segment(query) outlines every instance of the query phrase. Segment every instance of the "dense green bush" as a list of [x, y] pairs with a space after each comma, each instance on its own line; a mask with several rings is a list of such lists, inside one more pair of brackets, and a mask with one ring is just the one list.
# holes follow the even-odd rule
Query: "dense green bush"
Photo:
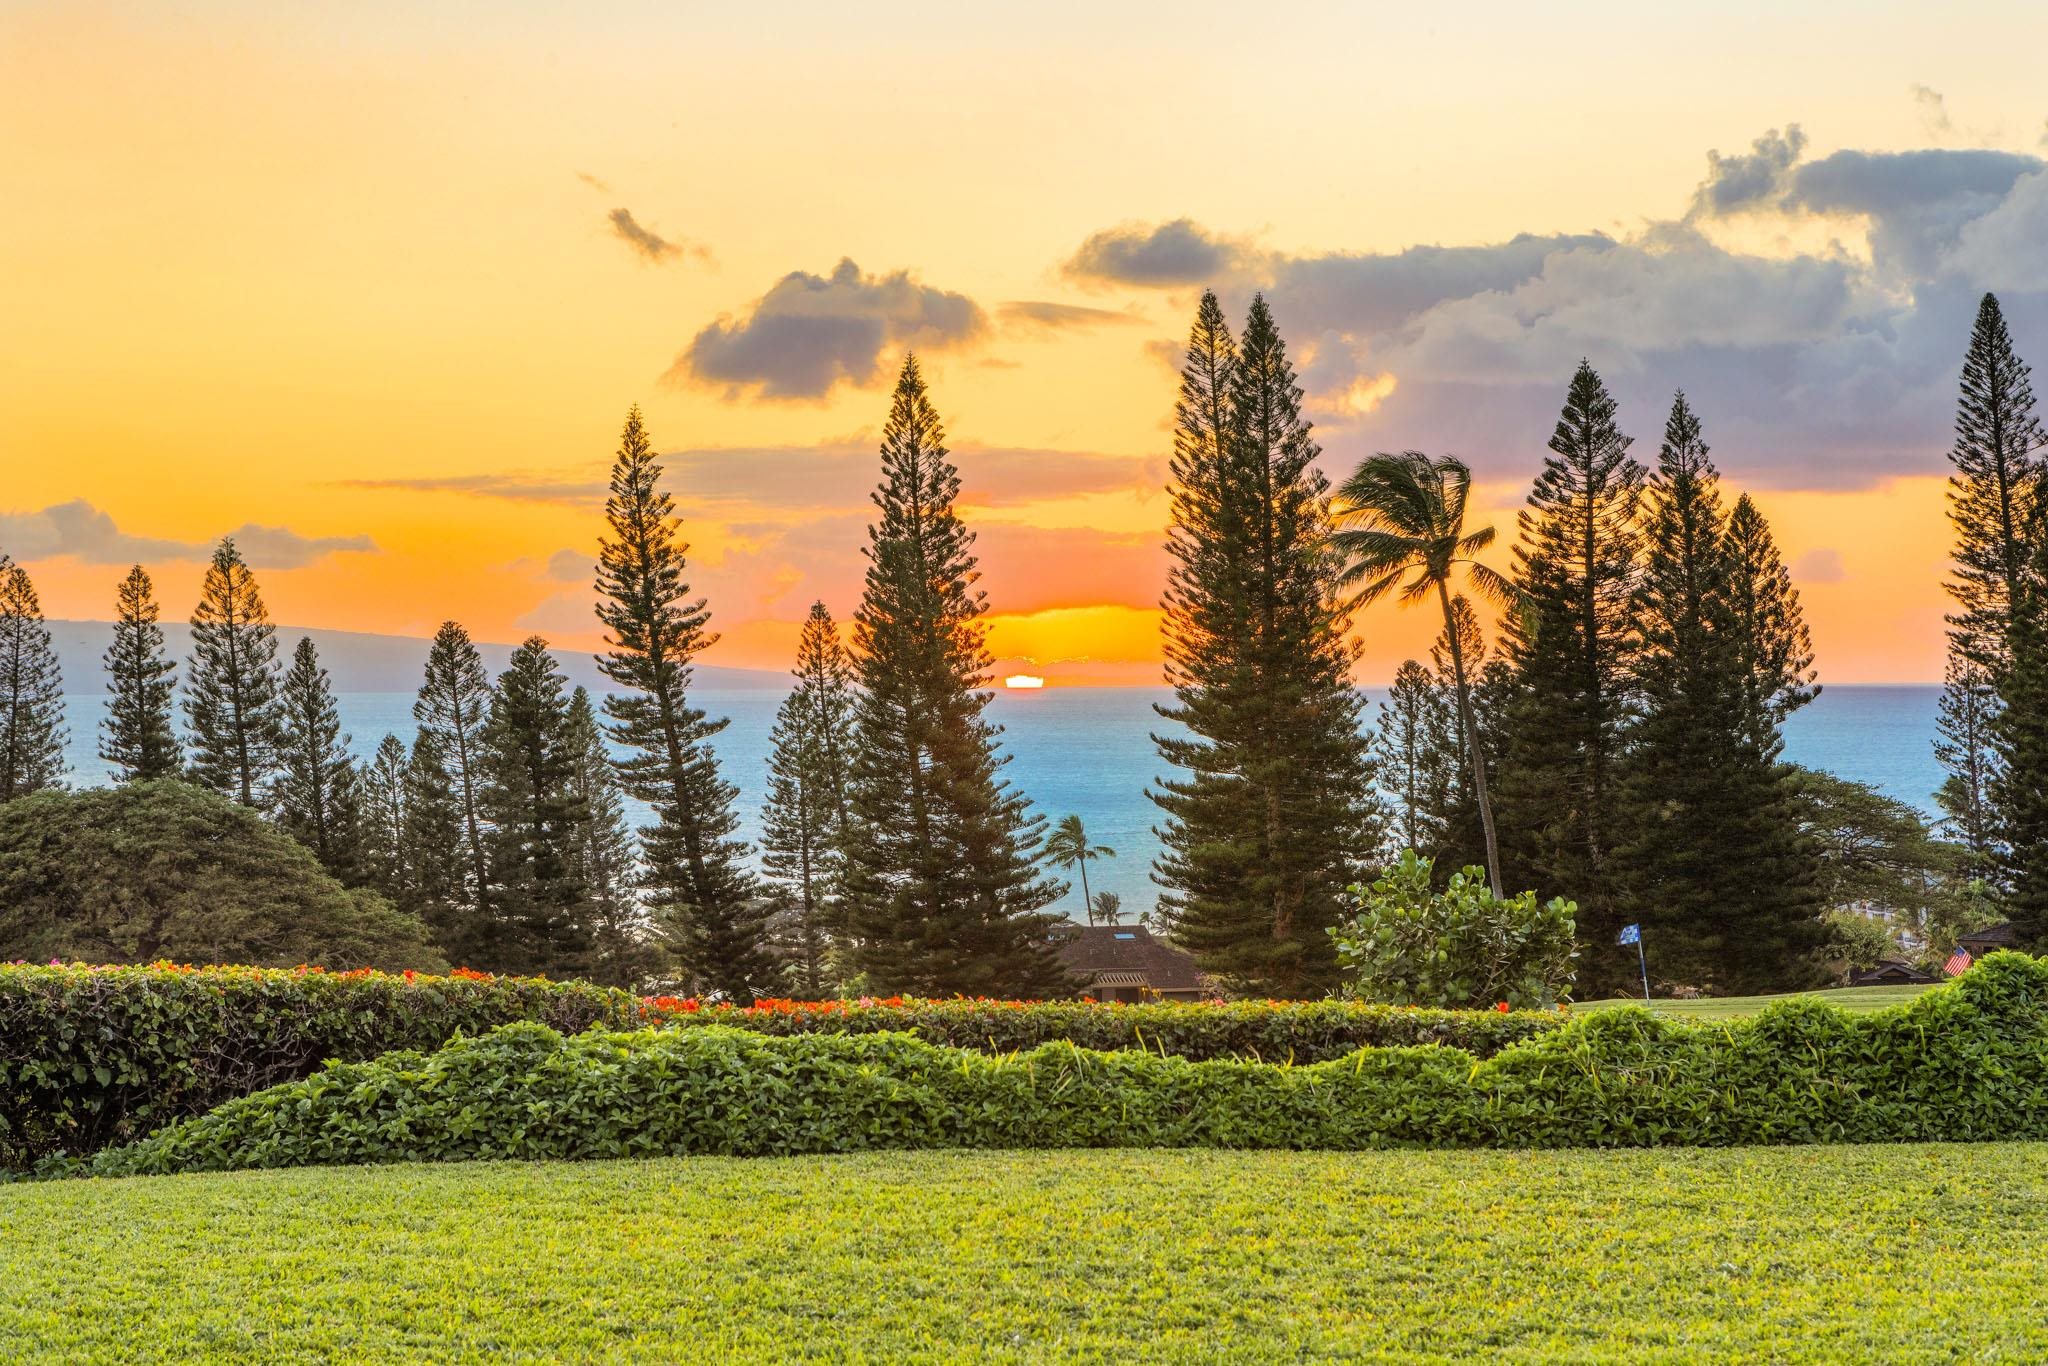
[[1364, 999], [1388, 1003], [1440, 1007], [1484, 1007], [1503, 1002], [1514, 1008], [1548, 1009], [1569, 995], [1575, 974], [1575, 904], [1557, 897], [1540, 905], [1533, 890], [1506, 899], [1494, 896], [1483, 868], [1470, 866], [1452, 874], [1442, 892], [1431, 889], [1433, 861], [1408, 850], [1372, 884], [1352, 888], [1357, 911], [1328, 930], [1351, 990]]
[[361, 1060], [400, 1048], [436, 1048], [460, 1032], [475, 1034], [512, 1021], [533, 1020], [566, 1031], [637, 1026], [652, 1015], [639, 999], [625, 992], [532, 979], [243, 968], [113, 967], [0, 965], [0, 1167], [20, 1169], [53, 1152], [88, 1153], [259, 1089], [303, 1077], [330, 1059]]
[[692, 1002], [656, 1001], [677, 1025], [726, 1025], [777, 1036], [825, 1033], [909, 1032], [931, 1043], [995, 1053], [1030, 1050], [1048, 1042], [1065, 1042], [1100, 1051], [1136, 1049], [1199, 1061], [1226, 1057], [1278, 1063], [1308, 1063], [1343, 1057], [1359, 1048], [1441, 1043], [1484, 1057], [1565, 1022], [1560, 1013], [1430, 1010], [1341, 1001], [1158, 1002], [1115, 1004], [1085, 1001], [1009, 1002], [959, 998], [936, 1001], [890, 998], [881, 1001], [763, 1002], [744, 1008], [705, 1007]]
[[51, 790], [0, 804], [0, 959], [144, 963], [162, 960], [289, 966], [306, 962], [332, 969], [446, 970], [424, 924], [370, 889], [345, 887], [323, 868], [312, 852], [247, 807], [191, 783], [168, 779], [75, 791]]
[[1009, 1056], [945, 1048], [905, 1035], [772, 1037], [717, 1027], [562, 1036], [540, 1025], [520, 1024], [440, 1049], [333, 1066], [309, 1078], [244, 1098], [93, 1159], [85, 1170], [102, 1175], [413, 1160], [584, 1158], [697, 1153], [752, 1155], [930, 1147], [1190, 1147], [1355, 1149], [1392, 1146], [1621, 1146], [2016, 1139], [2048, 1136], [2048, 963], [2001, 953], [1953, 985], [1891, 1010], [1855, 1015], [1810, 999], [1781, 1002], [1749, 1020], [1712, 1026], [1680, 1024], [1635, 1007], [1594, 1013], [1484, 1060], [1442, 1046], [1374, 1049], [1307, 1066], [1095, 1052], [1060, 1043]]

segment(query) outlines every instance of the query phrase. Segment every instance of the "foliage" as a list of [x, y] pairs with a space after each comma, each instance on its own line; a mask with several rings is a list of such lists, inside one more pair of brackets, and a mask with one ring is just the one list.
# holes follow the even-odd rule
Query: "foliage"
[[1611, 854], [1620, 832], [1619, 762], [1625, 738], [1633, 634], [1630, 615], [1638, 568], [1638, 518], [1646, 470], [1628, 454], [1631, 440], [1618, 429], [1615, 401], [1591, 366], [1582, 361], [1572, 379], [1543, 467], [1520, 515], [1514, 574], [1521, 606], [1503, 620], [1504, 653], [1514, 676], [1502, 723], [1503, 753], [1497, 795], [1508, 881], [1561, 888], [1576, 899], [1587, 951], [1580, 967], [1590, 984], [1620, 981], [1629, 967], [1613, 943], [1625, 915], [1614, 894]]
[[98, 756], [112, 767], [118, 781], [148, 780], [178, 776], [183, 756], [172, 720], [176, 667], [168, 656], [151, 579], [141, 564], [134, 565], [118, 589], [112, 641], [104, 658], [109, 693]]
[[303, 962], [332, 967], [430, 968], [439, 965], [422, 925], [367, 889], [346, 889], [322, 870], [309, 851], [239, 804], [182, 780], [161, 780], [113, 788], [37, 794], [0, 807], [0, 959], [56, 957], [135, 962], [169, 958], [281, 965]]
[[1917, 809], [1866, 786], [1821, 771], [1794, 769], [1798, 820], [1821, 855], [1821, 901], [1829, 908], [1872, 908], [1922, 944], [1922, 960], [1937, 964], [1953, 950], [1956, 935], [2000, 919], [1969, 875], [1972, 859], [1966, 846], [1937, 838]]
[[1857, 1015], [1798, 1000], [1719, 1027], [1686, 1026], [1635, 1007], [1597, 1012], [1482, 1061], [1450, 1047], [1364, 1049], [1342, 1059], [1300, 1066], [1095, 1052], [1060, 1043], [1006, 1056], [949, 1049], [904, 1035], [770, 1037], [722, 1027], [563, 1036], [542, 1024], [515, 1024], [426, 1053], [400, 1050], [246, 1096], [91, 1159], [85, 1169], [97, 1176], [424, 1160], [562, 1159], [693, 1154], [782, 1155], [895, 1148], [1182, 1147], [1363, 1149], [1404, 1146], [1618, 1147], [1787, 1143], [2008, 1140], [2048, 1135], [2048, 963], [1998, 953], [1956, 983], [1895, 1010]]
[[608, 534], [600, 543], [597, 614], [607, 634], [598, 666], [617, 687], [602, 703], [612, 738], [629, 752], [617, 767], [625, 792], [652, 807], [656, 821], [641, 832], [642, 886], [659, 929], [692, 988], [747, 998], [768, 987], [776, 972], [768, 941], [769, 902], [745, 862], [746, 844], [736, 838], [735, 788], [722, 777], [710, 741], [728, 722], [711, 719], [688, 700], [693, 659], [717, 641], [704, 598], [694, 597], [686, 579], [688, 550], [670, 493], [660, 487], [661, 468], [636, 405], [627, 415], [611, 473], [606, 512]]
[[658, 998], [649, 1003], [674, 1026], [725, 1025], [776, 1036], [824, 1033], [906, 1032], [936, 1044], [1003, 1055], [1057, 1042], [1104, 1051], [1132, 1049], [1197, 1061], [1232, 1058], [1302, 1063], [1342, 1058], [1360, 1048], [1442, 1044], [1482, 1057], [1563, 1024], [1566, 1016], [1556, 1011], [1438, 1010], [1364, 1003], [1354, 1000], [1106, 1003], [1082, 1000], [1034, 1002], [887, 998], [813, 1002], [768, 1000], [746, 1007]]
[[0, 553], [0, 803], [61, 784], [65, 736], [60, 669], [35, 591], [25, 570]]
[[850, 789], [854, 832], [847, 886], [853, 963], [875, 988], [930, 993], [1050, 994], [1065, 980], [1048, 941], [1048, 906], [1062, 890], [1036, 864], [1044, 821], [1000, 775], [1009, 758], [999, 750], [1000, 728], [986, 718], [990, 666], [973, 538], [955, 509], [961, 480], [914, 357], [905, 357], [881, 441], [882, 478], [873, 498], [880, 515], [869, 530], [868, 569], [853, 632], [860, 685]]
[[16, 966], [0, 966], [0, 1166], [15, 1166], [58, 1152], [86, 1154], [259, 1089], [306, 1076], [328, 1059], [369, 1059], [394, 1049], [425, 1049], [511, 1021], [534, 1020], [571, 1033], [595, 1025], [629, 1027], [647, 1018], [648, 1008], [632, 996], [583, 984], [462, 974], [451, 977], [310, 968]]
[[1757, 725], [1759, 744], [1774, 757], [1777, 753], [1777, 729], [1787, 717], [1819, 695], [1812, 643], [1797, 593], [1764, 516], [1746, 492], [1738, 497], [1728, 519], [1727, 539], [1734, 566], [1734, 609], [1748, 687], [1747, 706]]
[[571, 854], [572, 871], [587, 893], [593, 951], [586, 974], [592, 981], [627, 987], [661, 974], [664, 956], [634, 889], [636, 846], [627, 824], [624, 798], [589, 692], [580, 685], [570, 695], [565, 739], [570, 753], [569, 787], [581, 813]]
[[1825, 1363], [2038, 1360], [2048, 1357], [2048, 1320], [2039, 1311], [2048, 1148], [2008, 1144], [1618, 1152], [1148, 1152], [888, 1153], [769, 1162], [713, 1158], [557, 1165], [476, 1163], [51, 1184], [13, 1189], [0, 1204], [0, 1358], [93, 1361], [401, 1360], [943, 1362], [1393, 1361]]
[[[1092, 861], [1116, 858], [1115, 848], [1091, 843], [1079, 814], [1069, 814], [1060, 820], [1044, 843], [1041, 855], [1047, 864], [1077, 871], [1080, 880], [1084, 912], [1090, 924], [1096, 921], [1096, 897], [1089, 889], [1087, 879], [1087, 864]], [[1120, 899], [1113, 902], [1113, 906], [1120, 908]]]
[[1337, 970], [1325, 931], [1343, 912], [1343, 890], [1379, 846], [1383, 818], [1374, 785], [1362, 697], [1348, 678], [1359, 654], [1347, 631], [1351, 611], [1339, 594], [1327, 488], [1288, 354], [1264, 298], [1252, 302], [1241, 343], [1233, 342], [1214, 293], [1206, 293], [1191, 331], [1177, 404], [1164, 617], [1167, 676], [1176, 700], [1158, 711], [1187, 734], [1153, 737], [1160, 756], [1178, 772], [1157, 782], [1150, 795], [1165, 815], [1156, 869], [1162, 919], [1205, 970], [1249, 991], [1294, 996], [1319, 994], [1335, 983]]
[[1823, 918], [1821, 940], [1815, 950], [1815, 956], [1839, 982], [1848, 973], [1868, 970], [1884, 959], [1901, 957], [1903, 951], [1895, 933], [1884, 921], [1853, 910], [1831, 908]]
[[1503, 899], [1491, 891], [1483, 868], [1469, 867], [1451, 875], [1443, 892], [1432, 891], [1432, 861], [1406, 849], [1371, 885], [1354, 888], [1358, 911], [1330, 930], [1340, 964], [1351, 976], [1349, 988], [1365, 999], [1400, 1005], [1475, 1007], [1504, 1002], [1511, 1008], [1549, 1008], [1569, 995], [1575, 972], [1574, 905], [1558, 897], [1539, 906], [1533, 890]]
[[254, 576], [230, 536], [217, 545], [203, 581], [201, 599], [191, 618], [193, 654], [188, 666], [183, 706], [190, 730], [191, 777], [196, 781], [251, 808], [268, 798], [282, 719], [279, 704], [280, 671], [274, 630]]

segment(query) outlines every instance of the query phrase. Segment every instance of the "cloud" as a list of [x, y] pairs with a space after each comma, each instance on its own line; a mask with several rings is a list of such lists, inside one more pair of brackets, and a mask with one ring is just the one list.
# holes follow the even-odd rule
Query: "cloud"
[[337, 537], [307, 537], [284, 527], [266, 526], [251, 522], [230, 533], [242, 555], [253, 568], [292, 569], [304, 567], [333, 554], [374, 552], [377, 547], [368, 535]]
[[[197, 561], [209, 558], [216, 542], [135, 536], [121, 531], [111, 516], [81, 498], [33, 512], [0, 513], [0, 549], [21, 561], [66, 557], [90, 564], [120, 565], [140, 562]], [[266, 527], [251, 523], [231, 533], [245, 557], [253, 566], [285, 569], [302, 567], [333, 553], [375, 551], [375, 545], [368, 536], [306, 537], [284, 527]]]
[[1253, 254], [1243, 243], [1213, 233], [1185, 217], [1153, 226], [1129, 223], [1096, 232], [1087, 238], [1061, 268], [1070, 277], [1091, 282], [1152, 287], [1173, 287], [1215, 282], [1246, 264]]
[[700, 260], [709, 261], [709, 249], [697, 243], [668, 240], [638, 222], [628, 208], [618, 206], [606, 216], [614, 233], [645, 261], [656, 264], [688, 254]]
[[1930, 136], [1942, 137], [1954, 132], [1954, 126], [1947, 111], [1945, 99], [1942, 93], [1926, 85], [1917, 82], [1909, 84], [1908, 91], [1914, 101], [1926, 130]]
[[1839, 552], [1831, 547], [1818, 547], [1801, 554], [1792, 567], [1792, 574], [1798, 582], [1806, 584], [1832, 584], [1844, 582], [1846, 574]]
[[865, 275], [851, 259], [842, 259], [829, 277], [796, 271], [776, 283], [743, 318], [723, 317], [699, 331], [673, 365], [666, 379], [724, 388], [730, 398], [745, 394], [772, 399], [820, 399], [842, 384], [865, 386], [879, 379], [884, 348], [946, 349], [972, 342], [987, 332], [988, 320], [979, 305], [965, 295], [922, 284], [904, 270], [884, 275]]
[[1042, 333], [1053, 333], [1104, 326], [1140, 324], [1144, 319], [1133, 313], [1046, 301], [1005, 301], [997, 308], [999, 320], [1014, 330]]
[[601, 193], [610, 194], [611, 190], [610, 185], [593, 174], [581, 170], [574, 173], [577, 179]]
[[[2048, 345], [2048, 166], [2038, 157], [1983, 146], [1899, 151], [1847, 148], [1809, 159], [1806, 133], [1793, 123], [1767, 132], [1736, 154], [1709, 153], [1705, 176], [1689, 199], [1627, 233], [1527, 232], [1477, 244], [1239, 255], [1221, 293], [1235, 319], [1255, 289], [1264, 289], [1295, 358], [1330, 472], [1374, 450], [1411, 447], [1460, 453], [1486, 478], [1526, 478], [1579, 358], [1589, 358], [1621, 401], [1626, 429], [1653, 435], [1673, 389], [1683, 387], [1701, 411], [1724, 470], [1761, 488], [1841, 488], [1943, 469], [1958, 367], [1981, 292], [1998, 290], [2023, 355]], [[1107, 259], [1149, 235], [1111, 228], [1090, 239]], [[1181, 344], [1153, 339], [1146, 352], [1177, 367]], [[1188, 225], [1205, 242], [1229, 239]]]
[[467, 475], [367, 478], [332, 481], [334, 487], [381, 491], [449, 493], [514, 501], [582, 505], [602, 500], [610, 490], [607, 482], [600, 478], [566, 474], [519, 472], [491, 473]]
[[1808, 139], [1798, 124], [1791, 124], [1782, 133], [1774, 128], [1755, 140], [1749, 153], [1724, 156], [1717, 150], [1708, 150], [1708, 175], [1696, 191], [1693, 214], [1725, 215], [1763, 204], [1781, 192], [1785, 176], [1802, 155]]
[[546, 562], [545, 573], [548, 578], [560, 582], [586, 582], [592, 580], [595, 571], [596, 559], [586, 552], [565, 548], [555, 552]]

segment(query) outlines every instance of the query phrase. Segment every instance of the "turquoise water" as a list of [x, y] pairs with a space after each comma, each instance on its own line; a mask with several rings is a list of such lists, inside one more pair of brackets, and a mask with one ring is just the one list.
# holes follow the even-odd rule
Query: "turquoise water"
[[[1162, 724], [1151, 708], [1171, 695], [1163, 690], [1061, 688], [1032, 692], [998, 692], [990, 714], [1005, 730], [1009, 779], [1051, 819], [1079, 813], [1094, 841], [1114, 847], [1118, 857], [1089, 867], [1091, 889], [1116, 891], [1130, 910], [1151, 906], [1155, 894], [1146, 874], [1158, 844], [1151, 831], [1157, 814], [1143, 790], [1163, 771], [1149, 737]], [[1934, 814], [1931, 795], [1942, 777], [1930, 751], [1939, 691], [1936, 687], [1831, 687], [1786, 726], [1787, 758], [1866, 783]], [[779, 697], [763, 691], [700, 691], [695, 702], [732, 722], [715, 743], [725, 776], [739, 787], [742, 834], [753, 837], [764, 792], [768, 736]], [[413, 730], [410, 693], [344, 693], [336, 700], [356, 751], [366, 756], [387, 731], [410, 741]], [[102, 783], [107, 772], [95, 753], [103, 696], [67, 697], [73, 784]], [[1078, 909], [1078, 891], [1065, 904]]]

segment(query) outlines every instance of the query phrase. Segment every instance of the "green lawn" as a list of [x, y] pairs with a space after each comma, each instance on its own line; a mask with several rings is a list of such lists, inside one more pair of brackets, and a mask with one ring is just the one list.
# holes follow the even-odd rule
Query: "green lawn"
[[0, 1189], [0, 1359], [417, 1359], [1228, 1360], [1483, 1358], [1492, 1361], [2042, 1360], [2048, 1346], [2048, 1144], [1607, 1153], [1257, 1154], [1222, 1152], [923, 1153], [834, 1158], [419, 1166], [61, 1183]]
[[[1690, 1019], [1722, 1019], [1751, 1015], [1772, 1002], [1787, 999], [1787, 994], [1690, 1000], [1654, 999], [1651, 1004], [1656, 1011], [1675, 1017]], [[1872, 1010], [1903, 1003], [1928, 990], [1930, 986], [1909, 985], [1848, 988], [1789, 994], [1819, 999], [1851, 1010]], [[1641, 1003], [1640, 998], [1616, 998], [1575, 1004], [1573, 1009], [1586, 1010]]]

